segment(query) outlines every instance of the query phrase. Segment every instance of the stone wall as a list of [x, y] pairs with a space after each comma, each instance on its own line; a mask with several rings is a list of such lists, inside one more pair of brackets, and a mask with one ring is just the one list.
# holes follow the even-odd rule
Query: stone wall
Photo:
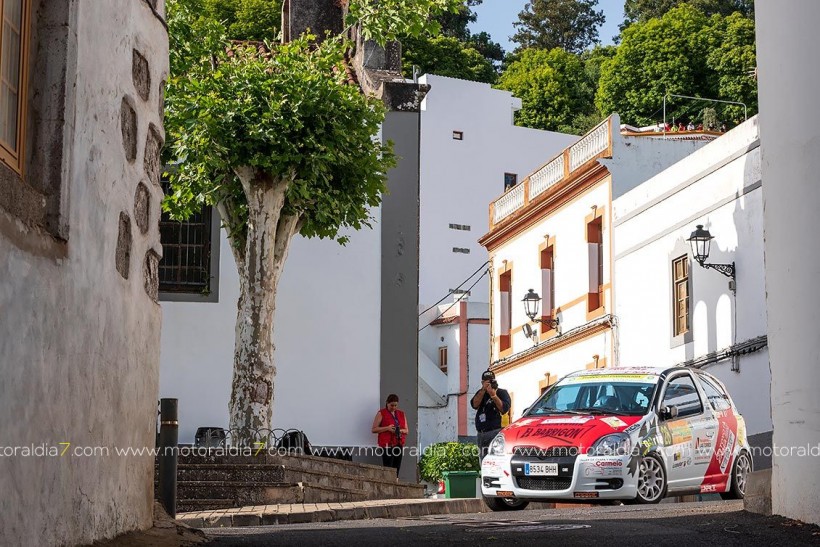
[[0, 487], [0, 545], [80, 544], [152, 525], [153, 457], [117, 455], [116, 449], [153, 447], [155, 436], [161, 310], [156, 301], [157, 263], [161, 254], [158, 226], [162, 193], [158, 183], [159, 153], [164, 138], [161, 116], [162, 89], [168, 73], [168, 40], [162, 0], [34, 0], [32, 4], [26, 163], [22, 178], [0, 166], [0, 341]]

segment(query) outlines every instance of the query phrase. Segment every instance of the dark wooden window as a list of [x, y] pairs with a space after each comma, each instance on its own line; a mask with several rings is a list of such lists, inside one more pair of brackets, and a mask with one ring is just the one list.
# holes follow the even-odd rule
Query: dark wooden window
[[30, 0], [0, 0], [0, 64], [0, 159], [18, 172], [22, 172], [23, 144], [25, 140], [25, 114], [26, 76], [28, 61], [28, 18], [30, 7]]
[[500, 275], [499, 282], [500, 304], [500, 330], [499, 334], [500, 338], [499, 347], [500, 352], [511, 348], [511, 340], [512, 328], [511, 324], [512, 316], [511, 277], [512, 272], [509, 270]]
[[690, 325], [689, 273], [689, 260], [687, 254], [674, 260], [672, 265], [673, 273], [673, 308], [674, 312], [673, 323], [675, 336], [681, 335], [689, 331]]
[[[203, 205], [201, 211], [191, 216], [188, 220], [181, 222], [172, 220], [168, 214], [163, 211], [160, 222], [160, 235], [163, 248], [163, 257], [159, 265], [160, 292], [205, 294], [210, 291], [212, 230], [212, 207]], [[163, 181], [163, 188], [167, 194], [170, 190], [167, 181]]]
[[448, 363], [448, 355], [447, 346], [442, 346], [444, 347], [439, 347], [439, 366], [442, 372], [447, 373]]
[[517, 174], [511, 173], [504, 173], [504, 191], [517, 185]]
[[452, 134], [452, 138], [455, 140], [463, 140], [463, 132], [461, 131], [453, 131]]
[[543, 249], [540, 253], [541, 281], [542, 279], [541, 288], [542, 299], [541, 308], [541, 316], [545, 326], [555, 315], [555, 290], [554, 247], [550, 245]]

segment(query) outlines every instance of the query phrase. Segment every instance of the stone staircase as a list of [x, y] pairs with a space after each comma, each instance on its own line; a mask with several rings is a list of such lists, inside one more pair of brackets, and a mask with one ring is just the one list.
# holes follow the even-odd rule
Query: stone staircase
[[205, 455], [184, 454], [178, 459], [177, 510], [183, 512], [258, 505], [305, 503], [326, 503], [389, 499], [410, 499], [423, 497], [423, 485], [398, 482], [393, 469], [379, 466], [312, 456], [290, 456], [262, 454], [256, 456], [214, 454]]

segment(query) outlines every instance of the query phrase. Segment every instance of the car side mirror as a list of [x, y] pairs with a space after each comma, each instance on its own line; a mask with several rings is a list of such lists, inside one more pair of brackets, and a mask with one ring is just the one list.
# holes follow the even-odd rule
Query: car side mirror
[[675, 406], [666, 406], [661, 409], [660, 415], [662, 419], [667, 420], [675, 418], [678, 416], [678, 408]]
[[522, 416], [526, 415], [530, 409], [530, 407], [527, 407], [523, 410], [522, 415]]

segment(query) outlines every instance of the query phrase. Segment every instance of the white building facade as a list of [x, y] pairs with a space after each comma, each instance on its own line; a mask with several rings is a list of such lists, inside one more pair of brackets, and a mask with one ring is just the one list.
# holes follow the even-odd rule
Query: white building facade
[[[614, 312], [618, 321], [618, 345], [621, 365], [671, 366], [684, 365], [704, 368], [724, 382], [744, 417], [757, 468], [771, 466], [764, 447], [771, 446], [771, 408], [768, 404], [770, 381], [764, 277], [763, 236], [763, 210], [758, 117], [753, 118], [613, 201], [614, 301]], [[688, 239], [700, 224], [714, 237], [706, 264], [734, 264], [736, 276], [730, 289], [730, 278], [711, 268], [702, 268], [693, 257]]]
[[[496, 373], [500, 386], [508, 390], [513, 400], [512, 418], [516, 419], [545, 390], [564, 375], [580, 369], [618, 366], [617, 318], [614, 314], [612, 252], [612, 198], [632, 189], [644, 180], [703, 146], [708, 141], [666, 139], [657, 134], [625, 136], [621, 134], [618, 115], [613, 115], [525, 179], [522, 185], [511, 189], [490, 204], [491, 229], [480, 241], [488, 250], [492, 266], [491, 307], [491, 367]], [[531, 289], [542, 298], [534, 322], [526, 313], [524, 299]]]
[[771, 400], [775, 454], [771, 474], [771, 509], [776, 514], [820, 525], [820, 506], [817, 502], [817, 493], [820, 488], [820, 458], [805, 452], [807, 447], [820, 447], [820, 399], [817, 395], [820, 378], [817, 357], [820, 353], [820, 339], [817, 335], [818, 295], [812, 290], [820, 271], [820, 259], [816, 252], [817, 236], [809, 223], [820, 204], [820, 188], [817, 181], [820, 170], [820, 110], [811, 106], [820, 92], [820, 78], [816, 66], [817, 29], [820, 24], [820, 3], [810, 0], [789, 1], [759, 0], [755, 3], [759, 84], [763, 190], [765, 230], [766, 285], [769, 347], [772, 377]]
[[85, 545], [153, 525], [154, 459], [151, 454], [156, 438], [161, 309], [157, 301], [157, 264], [162, 253], [157, 226], [163, 194], [159, 184], [163, 93], [168, 74], [168, 40], [163, 1], [107, 0], [19, 0], [3, 2], [2, 83], [0, 91], [0, 317], [0, 424], [0, 545]]

